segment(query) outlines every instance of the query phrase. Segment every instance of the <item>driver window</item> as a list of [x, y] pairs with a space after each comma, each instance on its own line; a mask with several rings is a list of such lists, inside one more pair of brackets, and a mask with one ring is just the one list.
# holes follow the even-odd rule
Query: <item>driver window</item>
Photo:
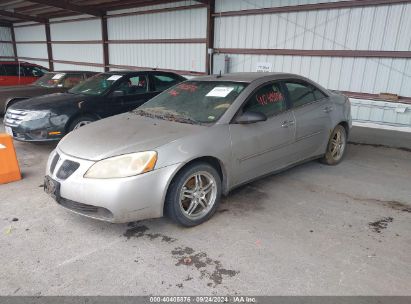
[[118, 90], [123, 92], [125, 96], [129, 95], [133, 95], [141, 93], [146, 93], [147, 91], [147, 81], [145, 76], [139, 75], [141, 76], [136, 76], [128, 78], [121, 82], [116, 90], [117, 91]]
[[251, 97], [243, 109], [243, 112], [250, 111], [255, 112], [259, 112], [264, 114], [268, 117], [276, 115], [286, 110], [286, 104], [285, 99], [280, 87], [280, 83], [270, 83], [257, 90]]

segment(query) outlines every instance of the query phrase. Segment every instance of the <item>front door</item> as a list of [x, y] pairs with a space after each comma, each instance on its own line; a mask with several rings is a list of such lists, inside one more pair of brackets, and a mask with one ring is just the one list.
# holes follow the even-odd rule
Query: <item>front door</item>
[[267, 121], [259, 122], [252, 124], [238, 124], [234, 123], [230, 124], [230, 133], [232, 145], [233, 165], [235, 179], [232, 185], [237, 185], [287, 166], [294, 161], [294, 157], [292, 147], [294, 143], [295, 129], [295, 124], [292, 112], [288, 110], [285, 95], [279, 82], [272, 82], [262, 86], [254, 92], [245, 104], [241, 111], [243, 113], [247, 111], [260, 112], [267, 116]]
[[119, 83], [111, 94], [109, 99], [108, 106], [109, 115], [114, 115], [130, 111], [135, 109], [143, 104], [156, 95], [157, 94], [149, 90], [148, 82], [146, 76], [141, 74], [128, 77], [124, 79]]

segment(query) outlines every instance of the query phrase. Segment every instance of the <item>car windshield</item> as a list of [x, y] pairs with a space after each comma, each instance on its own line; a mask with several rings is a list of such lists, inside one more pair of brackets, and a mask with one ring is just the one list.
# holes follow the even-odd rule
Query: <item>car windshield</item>
[[139, 115], [185, 123], [200, 124], [207, 124], [216, 122], [227, 110], [241, 92], [247, 85], [247, 83], [219, 81], [187, 81], [169, 89], [146, 103], [133, 112]]
[[52, 88], [57, 87], [61, 87], [63, 86], [62, 81], [64, 77], [67, 74], [63, 73], [59, 73], [57, 72], [55, 73], [47, 73], [36, 81], [34, 84], [34, 85], [42, 87]]
[[118, 80], [124, 76], [122, 75], [118, 75], [110, 73], [109, 74], [103, 73], [90, 78], [82, 83], [74, 87], [67, 92], [75, 94], [93, 95], [95, 96], [102, 95], [111, 88], [114, 83]]

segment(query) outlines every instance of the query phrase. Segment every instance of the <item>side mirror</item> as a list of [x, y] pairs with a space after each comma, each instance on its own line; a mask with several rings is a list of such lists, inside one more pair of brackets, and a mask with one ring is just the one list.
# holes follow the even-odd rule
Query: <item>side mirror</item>
[[118, 91], [113, 91], [111, 95], [111, 97], [120, 97], [124, 96], [124, 92], [120, 90], [116, 90]]
[[243, 114], [236, 118], [235, 123], [240, 124], [250, 124], [268, 120], [267, 119], [267, 117], [263, 113], [257, 112], [247, 111], [243, 113]]

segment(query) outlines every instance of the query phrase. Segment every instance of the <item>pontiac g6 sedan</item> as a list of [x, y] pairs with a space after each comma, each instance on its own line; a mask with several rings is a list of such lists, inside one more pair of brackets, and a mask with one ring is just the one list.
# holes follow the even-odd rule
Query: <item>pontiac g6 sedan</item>
[[232, 189], [265, 175], [277, 172], [305, 161], [319, 158], [326, 164], [337, 165], [343, 158], [351, 125], [350, 103], [347, 97], [331, 92], [308, 79], [296, 75], [279, 73], [262, 74], [258, 73], [241, 73], [197, 78], [178, 84], [152, 99], [134, 111], [106, 119], [86, 126], [67, 135], [50, 155], [45, 180], [45, 190], [62, 206], [74, 212], [97, 219], [113, 222], [127, 222], [166, 215], [181, 225], [188, 226], [198, 225], [211, 217], [218, 207], [221, 195], [227, 195]]

